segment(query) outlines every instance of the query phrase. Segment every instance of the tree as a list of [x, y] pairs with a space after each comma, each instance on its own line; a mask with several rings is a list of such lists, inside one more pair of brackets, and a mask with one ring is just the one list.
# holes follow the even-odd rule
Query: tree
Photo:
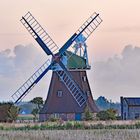
[[86, 121], [93, 120], [93, 115], [90, 111], [88, 106], [86, 106], [84, 112], [84, 118]]
[[16, 120], [19, 112], [19, 109], [16, 105], [15, 107], [13, 103], [5, 102], [7, 103], [0, 103], [0, 122], [12, 122]]
[[32, 103], [36, 105], [37, 105], [37, 106], [40, 112], [40, 110], [43, 104], [43, 100], [42, 97], [35, 97], [34, 99], [30, 101]]
[[108, 120], [109, 117], [107, 111], [99, 111], [101, 112], [97, 113], [96, 117], [97, 116], [98, 119], [99, 117], [99, 120]]
[[34, 99], [30, 101], [32, 103], [36, 105], [37, 105], [37, 107], [33, 109], [31, 113], [33, 114], [34, 118], [35, 121], [37, 119], [37, 115], [38, 115], [41, 109], [43, 104], [43, 100], [42, 97], [35, 97]]
[[13, 105], [9, 108], [8, 113], [8, 119], [11, 121], [15, 121], [17, 118], [18, 114], [20, 110], [20, 108], [16, 106]]
[[97, 100], [95, 100], [96, 104], [100, 110], [106, 110], [112, 108], [119, 111], [120, 112], [121, 111], [120, 108], [120, 103], [116, 102], [112, 102], [110, 99], [110, 101], [106, 98], [104, 96], [100, 96], [100, 98], [99, 96]]
[[103, 96], [102, 96], [98, 97], [98, 99], [96, 101], [97, 106], [102, 110], [105, 110], [110, 108], [110, 104], [108, 100]]
[[34, 121], [37, 120], [37, 115], [39, 112], [40, 111], [36, 108], [31, 111], [33, 112], [31, 112], [34, 117]]
[[109, 119], [111, 120], [115, 120], [116, 118], [117, 111], [111, 108], [112, 109], [108, 109], [107, 111], [109, 115]]
[[105, 111], [99, 111], [101, 112], [97, 113], [97, 117], [101, 120], [115, 120], [116, 118], [116, 110], [112, 109], [109, 109]]

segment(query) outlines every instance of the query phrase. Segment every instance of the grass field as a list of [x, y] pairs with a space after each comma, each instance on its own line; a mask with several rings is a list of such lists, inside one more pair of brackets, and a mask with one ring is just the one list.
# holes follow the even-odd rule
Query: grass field
[[0, 123], [0, 140], [140, 140], [140, 122], [139, 120], [137, 121], [92, 121], [80, 122], [70, 121], [61, 123], [59, 122], [54, 122], [34, 123]]
[[130, 129], [125, 130], [121, 130], [117, 129], [116, 130], [112, 129], [112, 130], [99, 129], [97, 130], [53, 130], [31, 131], [33, 130], [27, 131], [0, 131], [0, 140], [140, 140], [140, 130], [138, 129], [128, 130]]

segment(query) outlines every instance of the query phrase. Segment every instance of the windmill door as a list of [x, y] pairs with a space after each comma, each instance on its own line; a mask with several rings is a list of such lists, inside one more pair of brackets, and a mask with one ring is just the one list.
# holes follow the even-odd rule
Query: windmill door
[[80, 121], [81, 119], [81, 113], [76, 113], [75, 116], [75, 120]]

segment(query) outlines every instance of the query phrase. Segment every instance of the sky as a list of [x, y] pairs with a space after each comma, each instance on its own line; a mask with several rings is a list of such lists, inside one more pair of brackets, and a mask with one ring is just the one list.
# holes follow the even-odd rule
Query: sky
[[[57, 0], [59, 1], [51, 0], [26, 0], [22, 1], [16, 0], [8, 1], [10, 0], [0, 0], [0, 98], [1, 101], [10, 100], [10, 95], [40, 66], [48, 58], [19, 21], [22, 16], [27, 12], [30, 11], [40, 23], [58, 45], [60, 47], [64, 44], [69, 37], [74, 33], [93, 12], [97, 12], [103, 20], [102, 24], [98, 28], [87, 41], [89, 58], [92, 70], [88, 71], [89, 80], [91, 84], [91, 91], [92, 89], [94, 99], [102, 95], [114, 101], [119, 101], [120, 96], [139, 96], [140, 86], [139, 74], [140, 66], [139, 48], [140, 44], [140, 8], [139, 10], [140, 0], [113, 0], [87, 0], [89, 1], [83, 0]], [[51, 73], [49, 73], [31, 93], [26, 99], [27, 100], [35, 96], [42, 96], [45, 100], [47, 91], [49, 86], [49, 81]]]

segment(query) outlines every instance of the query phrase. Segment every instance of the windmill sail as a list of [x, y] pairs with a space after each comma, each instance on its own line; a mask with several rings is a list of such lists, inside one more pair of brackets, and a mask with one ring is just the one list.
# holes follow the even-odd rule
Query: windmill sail
[[86, 40], [93, 32], [97, 27], [101, 24], [102, 20], [99, 16], [99, 14], [95, 13], [87, 19], [85, 23], [84, 21], [84, 23], [72, 36], [62, 47], [59, 51], [60, 54], [62, 54], [71, 46], [74, 41], [76, 41], [77, 38], [82, 34], [84, 36], [85, 40], [86, 42]]
[[77, 83], [76, 83], [71, 75], [67, 70], [63, 64], [63, 63], [60, 62], [59, 65], [62, 67], [63, 71], [56, 71], [58, 75], [62, 81], [69, 91], [80, 107], [84, 105], [85, 105], [87, 98]]
[[32, 36], [38, 43], [45, 52], [48, 55], [52, 55], [53, 58], [51, 64], [50, 61], [46, 61], [27, 81], [12, 95], [12, 97], [15, 103], [19, 103], [29, 92], [42, 78], [57, 62], [63, 70], [56, 70], [56, 71], [58, 75], [61, 79], [73, 97], [80, 107], [82, 107], [87, 101], [87, 95], [81, 90], [80, 86], [76, 82], [67, 69], [63, 63], [61, 58], [64, 57], [65, 54], [67, 49], [75, 42], [76, 44], [76, 40], [83, 36], [85, 40], [83, 41], [87, 41], [86, 40], [91, 34], [99, 25], [102, 21], [102, 20], [99, 16], [99, 14], [95, 13], [77, 30], [67, 42], [63, 45], [61, 49], [59, 49], [55, 42], [54, 42], [48, 34], [42, 27], [38, 22], [32, 15], [29, 11], [25, 16], [22, 17], [21, 22]]
[[76, 32], [77, 36], [81, 36], [79, 35], [82, 34], [84, 36], [85, 40], [90, 36], [97, 27], [101, 24], [102, 20], [99, 15], [100, 14], [94, 13], [84, 22], [84, 23]]
[[29, 11], [25, 16], [24, 15], [20, 21], [21, 21], [21, 22], [29, 32], [32, 36], [38, 43], [47, 54], [50, 55], [51, 53], [51, 56], [53, 52], [54, 54], [57, 53], [58, 49], [59, 49], [55, 42], [54, 42], [48, 34], [38, 22], [32, 15]]
[[15, 103], [19, 103], [32, 89], [42, 78], [48, 71], [49, 70], [51, 69], [52, 63], [50, 65], [50, 60], [48, 60], [32, 75], [18, 90], [11, 96], [14, 102]]

